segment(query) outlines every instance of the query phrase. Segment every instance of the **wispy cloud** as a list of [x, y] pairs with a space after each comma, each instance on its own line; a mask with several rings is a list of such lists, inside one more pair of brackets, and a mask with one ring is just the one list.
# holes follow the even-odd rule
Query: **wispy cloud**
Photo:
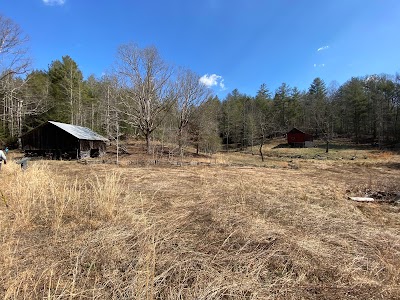
[[58, 5], [61, 6], [65, 4], [66, 0], [42, 0], [45, 5], [54, 6]]
[[222, 90], [226, 90], [225, 89], [224, 79], [221, 79], [219, 85]]
[[219, 86], [223, 91], [225, 88], [225, 86], [223, 77], [219, 75], [215, 74], [210, 74], [212, 75], [206, 74], [199, 79], [199, 81], [207, 87], [210, 88], [214, 86]]
[[325, 67], [325, 64], [323, 63], [321, 64], [316, 64], [312, 65], [316, 68], [317, 67]]
[[317, 53], [318, 52], [329, 49], [329, 46], [327, 45], [325, 46], [323, 46], [317, 49]]

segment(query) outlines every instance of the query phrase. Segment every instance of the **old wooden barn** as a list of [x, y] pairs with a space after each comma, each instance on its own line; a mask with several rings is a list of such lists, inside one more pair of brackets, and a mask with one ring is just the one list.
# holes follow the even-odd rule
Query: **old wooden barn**
[[302, 131], [296, 128], [294, 128], [288, 132], [287, 135], [288, 144], [293, 147], [312, 147], [313, 145], [313, 136]]
[[95, 157], [103, 155], [106, 150], [106, 143], [108, 140], [104, 137], [85, 127], [51, 121], [44, 123], [21, 136], [21, 141], [22, 147], [26, 154], [32, 156], [50, 156], [54, 159], [67, 158], [78, 158]]

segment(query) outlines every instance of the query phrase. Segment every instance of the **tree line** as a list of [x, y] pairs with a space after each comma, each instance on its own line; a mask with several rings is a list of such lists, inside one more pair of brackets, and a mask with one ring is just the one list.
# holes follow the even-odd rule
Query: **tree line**
[[360, 77], [353, 77], [341, 85], [334, 82], [327, 87], [324, 81], [320, 78], [315, 78], [306, 91], [300, 91], [297, 87], [292, 88], [283, 82], [272, 94], [265, 84], [261, 85], [255, 97], [251, 97], [241, 94], [236, 90], [229, 94], [221, 104], [222, 112], [222, 119], [220, 123], [221, 135], [227, 148], [233, 145], [237, 147], [247, 147], [255, 143], [262, 144], [265, 138], [284, 134], [295, 126], [325, 141], [328, 147], [331, 140], [338, 136], [351, 138], [357, 143], [363, 142], [374, 143], [382, 146], [400, 141], [400, 74], [393, 76], [385, 74]]
[[63, 122], [88, 127], [112, 139], [125, 135], [137, 136], [145, 140], [148, 153], [152, 151], [151, 140], [158, 140], [165, 144], [176, 145], [176, 151], [182, 154], [186, 145], [194, 146], [198, 151], [212, 153], [221, 149], [243, 149], [250, 146], [258, 145], [262, 155], [262, 147], [266, 139], [284, 134], [294, 126], [326, 141], [328, 150], [330, 140], [338, 136], [347, 136], [357, 142], [368, 142], [380, 144], [400, 142], [400, 76], [383, 74], [352, 78], [343, 84], [332, 83], [327, 87], [322, 78], [315, 78], [307, 90], [300, 90], [283, 82], [275, 91], [270, 91], [266, 84], [261, 84], [255, 96], [246, 95], [235, 89], [223, 99], [216, 97], [199, 81], [200, 77], [189, 69], [172, 66], [164, 61], [155, 47], [142, 48], [133, 43], [121, 45], [118, 49], [117, 60], [113, 72], [98, 78], [92, 75], [85, 79], [77, 63], [68, 55], [51, 62], [47, 70], [29, 71], [30, 62], [26, 48], [27, 39], [17, 24], [0, 15], [0, 106], [1, 112], [0, 139], [9, 145], [17, 142], [19, 136], [48, 120]]

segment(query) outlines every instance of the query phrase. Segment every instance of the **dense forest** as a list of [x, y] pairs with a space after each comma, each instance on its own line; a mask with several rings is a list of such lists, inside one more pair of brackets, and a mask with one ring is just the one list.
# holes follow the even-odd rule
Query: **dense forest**
[[283, 83], [274, 91], [270, 91], [267, 84], [261, 84], [255, 96], [243, 94], [236, 88], [223, 99], [216, 97], [199, 80], [199, 76], [190, 70], [170, 65], [164, 61], [155, 47], [140, 48], [137, 44], [126, 44], [119, 47], [114, 71], [99, 78], [92, 75], [85, 79], [77, 62], [67, 55], [50, 63], [47, 70], [31, 70], [26, 38], [17, 24], [0, 15], [0, 107], [1, 111], [0, 138], [3, 144], [17, 146], [19, 136], [47, 120], [51, 120], [89, 127], [111, 139], [129, 135], [144, 139], [147, 143], [147, 152], [151, 152], [151, 139], [177, 145], [179, 152], [189, 145], [202, 152], [214, 152], [220, 149], [242, 149], [249, 146], [262, 145], [266, 139], [284, 134], [293, 127], [305, 130], [327, 143], [339, 136], [346, 136], [357, 142], [365, 142], [388, 146], [400, 142], [400, 75], [375, 74], [351, 78], [343, 84], [333, 83], [327, 84], [320, 78], [314, 78], [307, 90], [301, 90]]

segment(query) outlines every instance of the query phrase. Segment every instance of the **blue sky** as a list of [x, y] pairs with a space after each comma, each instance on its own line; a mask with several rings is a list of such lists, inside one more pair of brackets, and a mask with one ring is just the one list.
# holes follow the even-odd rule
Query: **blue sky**
[[94, 74], [97, 78], [110, 71], [115, 60], [117, 48], [122, 44], [133, 42], [142, 47], [153, 45], [157, 47], [162, 57], [171, 64], [187, 67], [199, 74], [221, 98], [236, 88], [241, 92], [253, 96], [263, 82], [272, 92], [285, 81], [291, 87], [297, 86], [300, 90], [307, 89], [315, 77], [321, 77], [328, 85], [334, 80], [341, 84], [352, 77], [383, 73], [394, 74], [400, 71], [400, 1], [396, 0], [306, 0], [302, 1], [292, 0], [154, 0], [140, 1], [116, 0], [112, 1], [100, 0], [1, 0], [0, 12], [17, 23], [30, 38], [30, 47], [35, 69], [46, 69], [52, 61], [68, 55], [77, 62], [85, 77]]

